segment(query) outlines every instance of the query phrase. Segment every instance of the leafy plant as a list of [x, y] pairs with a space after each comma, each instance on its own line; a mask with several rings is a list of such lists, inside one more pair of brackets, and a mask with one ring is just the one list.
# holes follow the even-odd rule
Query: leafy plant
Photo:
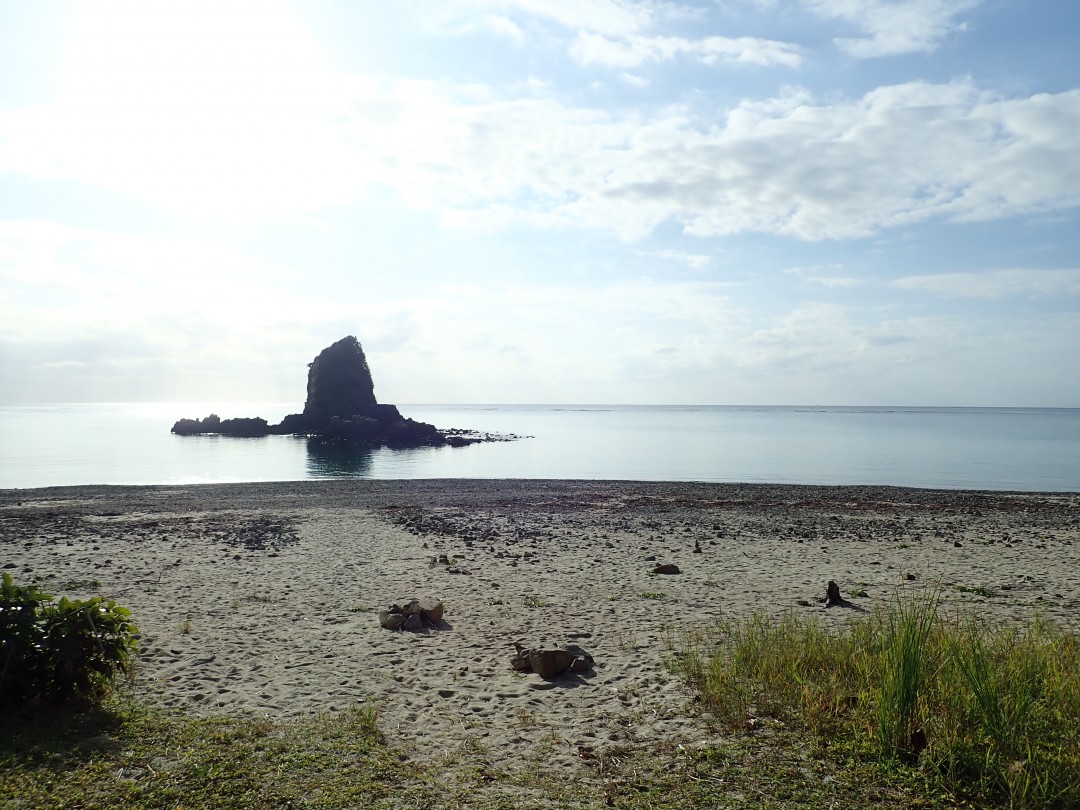
[[994, 591], [987, 587], [983, 586], [968, 586], [961, 584], [956, 586], [957, 591], [961, 593], [966, 593], [989, 598], [997, 595]]
[[645, 591], [639, 594], [639, 598], [649, 600], [662, 600], [666, 598], [666, 594], [662, 592]]
[[101, 587], [101, 582], [96, 579], [71, 579], [58, 584], [57, 587], [62, 590], [87, 590]]
[[114, 675], [128, 666], [136, 651], [135, 628], [129, 610], [101, 597], [84, 600], [70, 600], [65, 597], [54, 603], [54, 597], [32, 586], [17, 586], [9, 573], [4, 573], [0, 587], [0, 706], [32, 699], [62, 699], [75, 695], [98, 696]]
[[544, 603], [540, 597], [536, 595], [529, 594], [524, 597], [523, 601], [524, 607], [536, 608], [543, 607]]

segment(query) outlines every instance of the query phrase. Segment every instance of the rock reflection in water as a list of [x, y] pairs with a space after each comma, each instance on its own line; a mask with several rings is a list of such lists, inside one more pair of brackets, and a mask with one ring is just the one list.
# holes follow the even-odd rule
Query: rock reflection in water
[[314, 438], [309, 438], [306, 443], [307, 449], [307, 472], [313, 478], [364, 478], [371, 477], [374, 451], [370, 448], [346, 444], [326, 443]]

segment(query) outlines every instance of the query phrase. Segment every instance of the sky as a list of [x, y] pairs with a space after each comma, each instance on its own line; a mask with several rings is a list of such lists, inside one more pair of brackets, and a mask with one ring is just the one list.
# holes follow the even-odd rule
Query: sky
[[307, 364], [332, 341], [354, 334], [365, 348], [379, 401], [396, 403], [533, 403], [1022, 406], [1080, 407], [1080, 4], [1074, 0], [489, 0], [122, 1], [0, 0], [0, 403], [160, 401], [304, 401]]

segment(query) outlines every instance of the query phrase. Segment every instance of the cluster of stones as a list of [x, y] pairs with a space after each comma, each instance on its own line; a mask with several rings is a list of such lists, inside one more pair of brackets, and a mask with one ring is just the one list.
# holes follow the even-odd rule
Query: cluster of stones
[[414, 599], [402, 605], [395, 604], [380, 612], [379, 617], [380, 624], [384, 629], [395, 630], [420, 631], [426, 626], [437, 626], [442, 619], [444, 612], [444, 606], [442, 602], [431, 598]]
[[511, 660], [511, 665], [514, 670], [525, 672], [531, 671], [546, 679], [554, 678], [566, 672], [579, 673], [592, 671], [594, 664], [593, 658], [581, 648], [575, 645], [564, 648], [550, 648], [546, 649], [528, 648], [515, 642], [515, 654]]

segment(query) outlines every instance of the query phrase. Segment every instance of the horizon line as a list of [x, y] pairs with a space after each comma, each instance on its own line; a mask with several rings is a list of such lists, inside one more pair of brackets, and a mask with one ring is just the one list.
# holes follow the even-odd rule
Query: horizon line
[[[763, 403], [692, 403], [608, 402], [409, 402], [393, 403], [381, 402], [378, 404], [393, 404], [397, 407], [463, 407], [514, 408], [533, 407], [556, 408], [801, 408], [824, 409], [946, 409], [969, 410], [973, 409], [1030, 410], [1079, 410], [1080, 405], [1050, 405], [1020, 404], [996, 405], [974, 404], [879, 404]], [[285, 406], [303, 409], [303, 403], [295, 404], [291, 401], [236, 399], [209, 400], [205, 399], [177, 400], [164, 400], [48, 401], [0, 402], [0, 408], [85, 405], [197, 405], [206, 406], [215, 402], [223, 406], [240, 405]]]

